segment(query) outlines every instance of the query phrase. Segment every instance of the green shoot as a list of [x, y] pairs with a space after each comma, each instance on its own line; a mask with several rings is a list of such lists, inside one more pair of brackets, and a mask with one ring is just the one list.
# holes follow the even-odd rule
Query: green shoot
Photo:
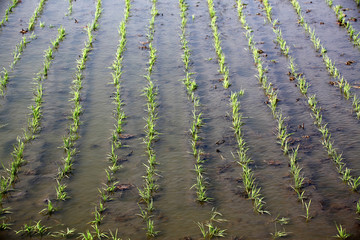
[[39, 212], [42, 213], [46, 213], [44, 214], [50, 215], [56, 212], [57, 210], [56, 206], [55, 208], [54, 206], [51, 201], [51, 200], [48, 199], [47, 202], [47, 208], [44, 209]]
[[283, 227], [283, 230], [277, 230], [277, 227], [275, 222], [275, 232], [273, 233], [271, 233], [273, 239], [277, 239], [279, 238], [286, 237], [289, 235], [288, 231], [287, 233]]
[[50, 235], [56, 238], [62, 238], [64, 239], [69, 238], [74, 235], [76, 229], [74, 228], [70, 229], [68, 228], [65, 230], [61, 230], [57, 232], [55, 232], [52, 234]]
[[338, 232], [336, 236], [333, 237], [335, 237], [342, 240], [346, 239], [351, 236], [349, 235], [351, 234], [346, 233], [346, 230], [347, 229], [343, 228], [341, 224], [339, 225], [336, 224], [336, 227]]
[[204, 223], [200, 223], [198, 222], [197, 224], [200, 229], [201, 232], [204, 239], [211, 239], [217, 237], [225, 237], [225, 235], [226, 229], [222, 229], [215, 225], [214, 224], [215, 222], [219, 223], [227, 221], [224, 219], [218, 218], [222, 216], [222, 214], [218, 212], [213, 208], [212, 210], [212, 214], [210, 219]]

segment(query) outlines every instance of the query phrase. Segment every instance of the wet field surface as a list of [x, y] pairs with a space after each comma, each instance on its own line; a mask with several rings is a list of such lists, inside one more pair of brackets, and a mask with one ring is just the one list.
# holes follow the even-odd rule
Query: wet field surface
[[[14, 7], [0, 30], [0, 59], [2, 94], [0, 102], [1, 220], [0, 239], [77, 239], [105, 239], [115, 233], [122, 239], [203, 239], [201, 224], [208, 230], [209, 223], [224, 231], [224, 239], [273, 239], [285, 234], [287, 239], [334, 239], [340, 226], [354, 239], [360, 239], [359, 213], [360, 157], [360, 127], [354, 100], [360, 93], [360, 48], [351, 40], [346, 28], [339, 23], [335, 12], [325, 0], [314, 1], [298, 0], [303, 18], [327, 52], [317, 51], [294, 6], [295, 0], [235, 0], [183, 1], [159, 0], [65, 1], [47, 0], [35, 21], [35, 28], [31, 31], [27, 26], [41, 0], [23, 0]], [[239, 164], [239, 143], [233, 127], [233, 111], [229, 96], [241, 90], [245, 93], [238, 98], [242, 119], [241, 136], [245, 142], [255, 185], [262, 196], [263, 214], [256, 211], [255, 202], [246, 191], [243, 165]], [[57, 37], [59, 27], [65, 28], [66, 36], [53, 51], [48, 71], [42, 82], [41, 118], [38, 131], [32, 133], [33, 138], [26, 140], [24, 134], [30, 132], [38, 84], [35, 78], [41, 75], [47, 49]], [[121, 55], [120, 106], [124, 115], [121, 132], [114, 136], [118, 117], [113, 65], [121, 38], [119, 27], [122, 21], [126, 28], [126, 44]], [[287, 131], [288, 154], [280, 143], [278, 116], [272, 112], [270, 95], [259, 80], [259, 63], [254, 63], [254, 54], [258, 54], [271, 92], [276, 93], [276, 112], [282, 115]], [[138, 216], [149, 206], [139, 194], [149, 183], [148, 143], [156, 159], [154, 174], [156, 190], [151, 193], [152, 209], [145, 218]], [[360, 7], [352, 0], [333, 0], [332, 6], [339, 5], [357, 35], [360, 31]], [[145, 77], [149, 72], [155, 93], [154, 124], [157, 137], [149, 143], [148, 98], [144, 93], [150, 81]], [[323, 57], [325, 53], [349, 85], [351, 94], [340, 88], [340, 82], [329, 70]], [[197, 156], [201, 161], [203, 183], [209, 201], [197, 202], [198, 165]], [[289, 66], [290, 58], [296, 65], [297, 77], [305, 77], [308, 84], [307, 94], [302, 94]], [[297, 148], [296, 162], [302, 181], [301, 188], [296, 188], [289, 158]], [[83, 69], [78, 70], [99, 5], [102, 11], [91, 34], [92, 39]], [[81, 105], [76, 133], [70, 148], [64, 147], [64, 139], [72, 136], [76, 107]], [[224, 89], [224, 74], [221, 70], [217, 43], [221, 46], [230, 86]], [[341, 158], [341, 164], [335, 163], [320, 127], [327, 127], [330, 145]], [[280, 29], [289, 49], [288, 55], [283, 53], [273, 29]], [[195, 142], [191, 131], [195, 115], [200, 113], [202, 123], [196, 129], [199, 138]], [[60, 180], [59, 175], [71, 149], [71, 170]], [[79, 101], [74, 100], [74, 81], [82, 73]], [[196, 89], [189, 91], [183, 82], [187, 72], [196, 83]], [[215, 41], [214, 27], [209, 9], [211, 2], [214, 8], [219, 42]], [[309, 104], [309, 97], [316, 98], [322, 124]], [[56, 191], [61, 184], [66, 187], [67, 200], [60, 200]], [[112, 172], [109, 157], [114, 149], [118, 171]], [[24, 36], [27, 42], [13, 67], [12, 63]], [[13, 1], [0, 1], [0, 18]], [[149, 236], [148, 220], [153, 222], [156, 236]], [[13, 162], [22, 159], [11, 182]], [[209, 220], [215, 211], [221, 214], [219, 222]], [[29, 228], [37, 224], [46, 227], [43, 232]], [[241, 14], [252, 31], [245, 29], [240, 19]], [[271, 5], [271, 23], [266, 11], [266, 3]], [[184, 53], [182, 32], [190, 53]], [[149, 61], [153, 49], [156, 55], [154, 64]], [[184, 65], [184, 57], [190, 57], [188, 69]], [[22, 156], [18, 155], [20, 143], [24, 144]], [[154, 32], [149, 31], [152, 16]], [[102, 200], [101, 193], [109, 197], [108, 201]], [[196, 110], [191, 94], [197, 98]], [[111, 149], [117, 141], [122, 145]], [[65, 237], [67, 229], [75, 229]], [[48, 211], [52, 203], [56, 210]], [[79, 234], [89, 232], [89, 238]], [[128, 20], [123, 19], [129, 10]], [[157, 13], [151, 12], [155, 5]]]

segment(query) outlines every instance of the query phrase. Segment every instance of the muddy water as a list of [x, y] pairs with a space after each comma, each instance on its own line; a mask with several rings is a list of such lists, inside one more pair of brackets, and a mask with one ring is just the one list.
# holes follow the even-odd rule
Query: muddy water
[[[158, 89], [158, 112], [157, 129], [160, 134], [154, 146], [157, 155], [159, 191], [155, 195], [154, 228], [160, 232], [158, 239], [183, 239], [188, 236], [198, 240], [202, 235], [196, 223], [208, 220], [214, 206], [228, 221], [218, 225], [227, 230], [226, 239], [270, 239], [275, 230], [274, 217], [290, 217], [290, 225], [275, 227], [289, 232], [288, 239], [331, 239], [336, 233], [336, 224], [342, 224], [355, 240], [360, 236], [355, 210], [358, 194], [351, 191], [339, 178], [334, 165], [322, 147], [320, 134], [314, 125], [305, 99], [288, 77], [288, 59], [282, 56], [274, 41], [275, 36], [258, 1], [248, 0], [245, 12], [248, 23], [253, 29], [258, 48], [264, 51], [263, 59], [268, 68], [268, 77], [278, 91], [280, 101], [278, 105], [284, 115], [295, 146], [299, 145], [299, 162], [306, 180], [305, 193], [312, 201], [310, 209], [311, 221], [306, 223], [303, 216], [306, 212], [291, 188], [293, 181], [289, 173], [288, 160], [283, 154], [276, 138], [276, 124], [266, 103], [266, 97], [255, 76], [256, 72], [243, 30], [234, 7], [235, 1], [214, 1], [223, 49], [230, 72], [231, 87], [226, 91], [222, 87], [214, 48], [207, 1], [189, 1], [187, 36], [192, 53], [192, 70], [198, 86], [196, 93], [199, 97], [205, 123], [201, 130], [201, 147], [208, 157], [204, 166], [210, 203], [201, 205], [196, 202], [195, 190], [190, 188], [195, 183], [194, 160], [191, 154], [189, 129], [192, 121], [192, 104], [181, 81], [184, 75], [179, 35], [180, 13], [177, 1], [159, 0], [157, 6], [159, 13], [155, 22], [154, 46], [158, 56], [152, 77]], [[11, 75], [6, 97], [0, 100], [0, 125], [7, 124], [0, 128], [0, 159], [7, 166], [16, 138], [26, 126], [33, 89], [32, 78], [42, 65], [44, 50], [56, 36], [58, 26], [64, 26], [68, 34], [57, 51], [48, 77], [44, 83], [45, 91], [43, 109], [42, 130], [34, 141], [26, 146], [25, 157], [28, 163], [22, 167], [15, 189], [4, 201], [4, 207], [12, 207], [12, 213], [6, 216], [13, 230], [19, 230], [22, 226], [39, 220], [53, 231], [76, 227], [77, 234], [91, 229], [94, 207], [100, 200], [98, 191], [106, 180], [105, 170], [109, 164], [105, 157], [110, 150], [110, 139], [114, 121], [110, 68], [118, 42], [117, 28], [123, 17], [124, 1], [103, 2], [103, 11], [86, 67], [82, 96], [83, 114], [73, 174], [66, 182], [71, 199], [58, 204], [59, 211], [49, 217], [38, 213], [46, 206], [45, 199], [55, 199], [56, 172], [64, 155], [60, 147], [69, 122], [67, 118], [70, 112], [69, 93], [76, 66], [76, 60], [81, 53], [86, 36], [83, 28], [92, 20], [95, 9], [94, 1], [73, 1], [73, 15], [66, 17], [68, 1], [48, 1], [41, 19], [46, 28], [36, 27], [37, 38], [30, 43]], [[122, 96], [127, 117], [123, 132], [133, 136], [122, 141], [126, 146], [118, 151], [123, 168], [115, 175], [120, 184], [131, 184], [132, 188], [125, 191], [117, 191], [106, 205], [103, 222], [99, 227], [104, 231], [117, 231], [125, 239], [146, 239], [145, 223], [135, 214], [140, 214], [138, 188], [142, 187], [146, 161], [144, 139], [146, 98], [141, 95], [147, 81], [142, 77], [146, 72], [149, 51], [144, 48], [150, 15], [151, 1], [133, 0], [127, 30], [127, 44], [123, 59]], [[352, 113], [350, 102], [344, 99], [340, 92], [329, 84], [330, 78], [320, 56], [315, 52], [309, 39], [297, 22], [297, 17], [289, 1], [271, 0], [274, 19], [279, 19], [281, 29], [299, 69], [310, 82], [309, 93], [316, 94], [336, 147], [343, 153], [344, 160], [355, 176], [360, 175], [359, 162], [359, 123]], [[359, 82], [357, 66], [360, 53], [348, 40], [345, 30], [338, 27], [332, 10], [323, 2], [299, 1], [304, 11], [309, 9], [305, 16], [347, 80], [354, 85]], [[244, 138], [249, 148], [248, 155], [254, 160], [251, 165], [265, 201], [265, 207], [272, 215], [259, 215], [253, 212], [252, 202], [245, 198], [241, 178], [241, 168], [235, 161], [237, 146], [231, 127], [229, 93], [245, 89], [245, 94], [240, 100], [245, 124], [243, 128]], [[12, 58], [12, 50], [21, 37], [19, 30], [31, 15], [38, 1], [24, 1], [14, 11], [7, 25], [0, 32], [0, 66], [8, 66]], [[0, 239], [20, 239], [11, 229], [0, 233]], [[355, 18], [358, 9], [351, 0], [343, 4]], [[348, 66], [343, 63], [353, 59], [355, 64]], [[6, 3], [0, 5], [0, 12], [5, 11]], [[299, 128], [304, 123], [305, 129]]]

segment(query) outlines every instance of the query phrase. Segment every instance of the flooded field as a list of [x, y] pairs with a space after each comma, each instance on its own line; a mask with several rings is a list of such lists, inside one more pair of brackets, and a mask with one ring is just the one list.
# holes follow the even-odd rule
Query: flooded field
[[360, 9], [358, 0], [201, 0], [5, 0], [0, 2], [0, 158], [2, 166], [0, 170], [0, 239], [279, 239], [360, 239], [360, 124], [360, 34]]

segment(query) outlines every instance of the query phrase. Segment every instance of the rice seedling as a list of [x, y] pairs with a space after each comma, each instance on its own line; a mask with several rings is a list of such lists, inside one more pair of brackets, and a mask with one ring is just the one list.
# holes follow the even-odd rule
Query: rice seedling
[[83, 240], [93, 240], [94, 238], [92, 234], [88, 229], [85, 233], [80, 233], [79, 239], [80, 238]]
[[[297, 80], [300, 92], [307, 98], [308, 104], [312, 112], [311, 116], [313, 117], [315, 125], [322, 134], [322, 138], [321, 142], [328, 154], [332, 159], [336, 166], [341, 177], [341, 179], [349, 185], [353, 191], [357, 191], [359, 184], [359, 179], [350, 175], [350, 169], [346, 168], [343, 162], [342, 154], [339, 154], [333, 145], [333, 140], [331, 140], [331, 134], [327, 126], [327, 123], [324, 123], [322, 118], [321, 109], [318, 105], [318, 102], [315, 95], [307, 95], [308, 85], [304, 76], [297, 72], [297, 68], [292, 57], [289, 56], [290, 67], [289, 65], [291, 75]], [[291, 159], [291, 154], [290, 157], [290, 163], [291, 171], [294, 177], [295, 185], [292, 187], [298, 195], [298, 197], [304, 204], [306, 211], [305, 219], [308, 221], [310, 219], [308, 214], [311, 201], [310, 199], [307, 205], [304, 201], [304, 193], [301, 189], [304, 180], [299, 173], [302, 169], [297, 166], [296, 161]], [[342, 87], [340, 88], [344, 89], [346, 84], [347, 89], [344, 93], [345, 97], [350, 97], [350, 85], [341, 77], [339, 83]], [[325, 55], [328, 68], [335, 73], [337, 72], [336, 68], [329, 58]], [[292, 3], [298, 15], [301, 15], [301, 10], [300, 6], [296, 0], [292, 0]], [[312, 38], [316, 38], [315, 31], [310, 28], [307, 30]], [[357, 97], [354, 97], [352, 101], [357, 102]], [[303, 24], [305, 20], [301, 19], [302, 23]], [[326, 51], [322, 50], [323, 55]], [[323, 49], [322, 45], [320, 49]], [[339, 77], [338, 73], [337, 77]]]
[[206, 193], [206, 183], [203, 176], [202, 171], [202, 165], [195, 165], [195, 170], [197, 173], [197, 179], [196, 183], [190, 188], [194, 188], [196, 189], [197, 197], [197, 201], [201, 202], [202, 203], [207, 202], [211, 200], [212, 199], [208, 197]]
[[[69, 198], [68, 194], [65, 191], [66, 185], [61, 183], [65, 177], [69, 177], [72, 172], [72, 169], [74, 161], [74, 156], [76, 155], [77, 151], [75, 147], [75, 142], [78, 138], [78, 130], [81, 124], [80, 118], [82, 111], [81, 98], [81, 94], [83, 74], [83, 70], [85, 69], [85, 65], [88, 58], [88, 55], [92, 48], [93, 38], [93, 33], [96, 29], [97, 22], [100, 16], [102, 11], [101, 6], [101, 0], [98, 0], [96, 4], [96, 9], [94, 19], [92, 23], [93, 27], [91, 29], [88, 23], [87, 32], [87, 36], [88, 38], [82, 51], [82, 55], [80, 55], [80, 59], [77, 60], [77, 65], [76, 67], [77, 71], [75, 74], [75, 78], [71, 87], [69, 100], [72, 104], [71, 113], [69, 117], [72, 121], [68, 128], [68, 135], [62, 137], [63, 141], [63, 146], [60, 148], [63, 148], [66, 156], [63, 160], [63, 166], [59, 167], [56, 182], [57, 180], [57, 187], [55, 188], [57, 193], [57, 200], [65, 200]], [[48, 50], [46, 53], [47, 60], [52, 58], [52, 51]], [[58, 42], [56, 41], [51, 43], [55, 50], [58, 46]]]
[[268, 2], [268, 0], [263, 0], [263, 2], [262, 2], [265, 8], [266, 14], [269, 21], [270, 22], [272, 22], [272, 14], [271, 10], [272, 12], [272, 8], [271, 6]]
[[360, 214], [360, 200], [359, 200], [356, 205], [356, 213], [359, 214]]
[[306, 219], [306, 222], [311, 221], [309, 220], [313, 217], [311, 217], [309, 211], [311, 203], [311, 201], [310, 199], [308, 203], [304, 202], [303, 203], [306, 211], [306, 215], [302, 216]]
[[155, 231], [154, 226], [153, 220], [152, 220], [149, 218], [148, 217], [146, 224], [147, 222], [147, 237], [152, 237], [150, 238], [157, 236], [159, 233], [159, 231]]
[[103, 219], [105, 217], [101, 215], [101, 211], [100, 213], [95, 205], [95, 211], [93, 212], [94, 216], [95, 219], [93, 221], [89, 222], [94, 225], [99, 225]]
[[49, 231], [50, 227], [47, 227], [43, 225], [41, 225], [41, 220], [37, 222], [36, 221], [34, 225], [28, 224], [24, 224], [24, 226], [19, 230], [14, 232], [17, 234], [25, 235], [29, 237], [35, 236], [39, 236], [41, 237], [49, 233]]
[[279, 223], [281, 224], [279, 225], [286, 225], [290, 223], [290, 218], [282, 217], [280, 218], [279, 214], [274, 220], [274, 222]]
[[303, 187], [304, 179], [301, 175], [301, 172], [299, 171], [303, 170], [296, 165], [292, 165], [291, 168], [292, 168], [291, 171], [293, 175], [294, 181], [294, 187], [296, 190], [300, 190]]
[[107, 234], [103, 232], [99, 229], [99, 225], [97, 224], [93, 224], [92, 227], [94, 230], [94, 234], [97, 238], [98, 239], [108, 238]]
[[218, 27], [216, 21], [217, 19], [216, 12], [214, 8], [213, 0], [208, 0], [208, 8], [211, 20], [211, 26], [213, 33], [214, 45], [217, 56], [219, 67], [219, 73], [223, 75], [223, 86], [226, 90], [231, 85], [229, 81], [229, 72], [228, 68], [225, 64], [225, 55], [222, 50], [221, 47], [220, 32], [219, 34]]
[[99, 211], [98, 209], [99, 213], [103, 213], [106, 209], [107, 208], [103, 205], [105, 204], [100, 201], [99, 204]]
[[328, 154], [332, 159], [338, 169], [339, 174], [340, 174], [343, 181], [347, 182], [352, 189], [356, 190], [358, 186], [358, 181], [351, 177], [350, 173], [350, 169], [346, 168], [343, 170], [345, 166], [343, 162], [342, 154], [337, 153], [336, 149], [333, 146], [333, 142], [331, 139], [331, 134], [328, 128], [326, 123], [323, 123], [320, 109], [317, 105], [316, 96], [314, 95], [309, 97], [308, 98], [308, 103], [313, 113], [312, 117], [315, 119], [314, 123], [318, 128], [318, 129], [322, 134], [322, 139], [321, 143], [325, 148]]
[[99, 189], [98, 190], [100, 194], [101, 199], [104, 203], [110, 201], [111, 199], [109, 195], [108, 195], [106, 191], [103, 191]]
[[[146, 209], [144, 211], [141, 207], [139, 203], [138, 205], [140, 210], [140, 214], [135, 214], [140, 217], [141, 217], [145, 222], [148, 217], [149, 219], [148, 212]], [[140, 188], [139, 191], [141, 191]]]
[[[298, 85], [300, 92], [307, 98], [308, 104], [312, 112], [312, 116], [314, 120], [314, 123], [318, 128], [322, 135], [322, 139], [321, 142], [328, 154], [332, 159], [338, 169], [340, 175], [344, 182], [348, 183], [348, 184], [355, 192], [359, 185], [359, 181], [355, 178], [350, 175], [350, 169], [346, 168], [343, 170], [346, 164], [342, 163], [343, 159], [341, 156], [336, 150], [333, 145], [333, 141], [331, 139], [331, 134], [327, 126], [327, 123], [324, 123], [323, 118], [321, 113], [321, 109], [318, 105], [318, 102], [315, 95], [307, 95], [308, 86], [306, 82], [306, 78], [300, 74], [295, 72], [296, 66], [292, 57], [290, 57], [290, 69], [293, 76], [295, 77], [299, 84]], [[347, 86], [346, 94], [350, 97], [349, 88], [349, 84], [344, 83], [344, 87]], [[354, 100], [356, 103], [357, 98], [354, 96]], [[296, 3], [295, 6], [299, 6]], [[330, 62], [329, 65], [333, 65]], [[330, 58], [328, 61], [331, 62]]]
[[203, 125], [202, 113], [199, 108], [200, 106], [200, 101], [199, 97], [194, 94], [197, 88], [196, 81], [191, 77], [196, 73], [192, 73], [189, 65], [191, 60], [190, 58], [191, 54], [191, 51], [188, 45], [186, 27], [187, 29], [188, 4], [183, 0], [179, 0], [180, 14], [181, 20], [182, 18], [180, 29], [181, 29], [180, 40], [184, 54], [183, 54], [182, 58], [184, 66], [185, 76], [183, 82], [187, 90], [188, 95], [193, 104], [193, 120], [191, 125], [190, 132], [192, 137], [191, 141], [192, 149], [192, 153], [196, 162], [194, 166], [194, 170], [197, 176], [196, 179], [196, 183], [190, 188], [195, 188], [197, 196], [197, 200], [201, 203], [207, 202], [211, 200], [206, 193], [206, 184], [205, 178], [203, 175], [204, 171], [203, 166], [204, 160], [201, 159], [201, 155], [203, 152], [198, 143], [199, 139], [200, 139], [199, 134], [200, 129]]
[[360, 176], [356, 178], [352, 177], [348, 180], [348, 183], [351, 188], [353, 191], [357, 191], [359, 186], [360, 186]]
[[61, 184], [57, 179], [57, 187], [55, 187], [56, 189], [57, 200], [60, 200], [65, 201], [68, 197], [67, 193], [65, 191], [67, 187], [67, 185], [65, 184]]
[[73, 10], [73, 0], [68, 0], [69, 2], [68, 13], [65, 15], [71, 15]]
[[[18, 61], [19, 61], [22, 54], [27, 45], [31, 40], [35, 38], [35, 36], [33, 32], [32, 35], [28, 39], [24, 35], [20, 42], [16, 45], [14, 50], [13, 53], [13, 60], [9, 66], [11, 71], [13, 70]], [[26, 32], [28, 31], [32, 32], [33, 31], [35, 26], [35, 22], [42, 12], [45, 4], [47, 0], [40, 0], [38, 7], [35, 9], [34, 14], [30, 19], [29, 22], [29, 26]], [[0, 93], [3, 97], [5, 94], [5, 90], [8, 83], [9, 76], [8, 75], [8, 70], [7, 71], [4, 67], [0, 75]], [[45, 62], [44, 67], [44, 69], [45, 77], [50, 63]], [[13, 0], [13, 4], [17, 4], [21, 1], [19, 0]], [[58, 43], [64, 39], [62, 38], [57, 41]], [[65, 35], [65, 30], [63, 30], [63, 38]], [[0, 23], [0, 27], [1, 29], [1, 25]]]
[[41, 213], [45, 213], [46, 215], [50, 215], [54, 213], [58, 210], [52, 203], [50, 199], [48, 199], [47, 202], [47, 208], [44, 209], [39, 212]]
[[74, 228], [70, 228], [72, 229], [67, 228], [66, 230], [61, 230], [57, 232], [52, 233], [51, 236], [55, 237], [56, 238], [62, 238], [64, 239], [72, 237], [74, 234], [76, 229]]
[[11, 4], [8, 7], [5, 11], [5, 13], [1, 21], [0, 22], [0, 30], [3, 27], [8, 20], [8, 15], [12, 13], [14, 8], [22, 1], [20, 0], [12, 0]]
[[[21, 40], [15, 47], [14, 51], [13, 52], [13, 60], [9, 66], [11, 71], [12, 71], [14, 67], [19, 60], [26, 46], [30, 41], [27, 40], [26, 36], [24, 36]], [[0, 91], [2, 96], [6, 95], [5, 94], [5, 90], [8, 83], [9, 77], [9, 71], [5, 68], [3, 68], [3, 70], [0, 75]]]
[[355, 30], [352, 25], [350, 21], [345, 19], [346, 14], [342, 11], [342, 6], [340, 5], [336, 5], [334, 6], [332, 1], [328, 0], [325, 0], [325, 1], [330, 8], [333, 9], [334, 13], [335, 13], [337, 18], [338, 24], [346, 29], [348, 34], [349, 34], [350, 39], [353, 43], [353, 44], [359, 48], [360, 48], [360, 40], [359, 35], [360, 33], [355, 34]]
[[215, 225], [214, 223], [221, 223], [227, 221], [227, 220], [219, 218], [223, 215], [219, 212], [218, 213], [214, 207], [211, 212], [211, 217], [209, 220], [204, 223], [202, 223], [198, 222], [197, 224], [202, 234], [204, 240], [208, 239], [212, 239], [216, 237], [225, 237], [226, 233], [226, 229], [222, 229]]
[[355, 110], [358, 120], [360, 117], [360, 101], [355, 94], [353, 97], [353, 109]]
[[17, 235], [18, 234], [22, 234], [22, 235], [24, 234], [29, 236], [30, 237], [36, 235], [36, 233], [35, 226], [26, 224], [24, 224], [23, 228], [18, 231], [15, 231]]
[[236, 93], [231, 93], [230, 100], [230, 104], [232, 108], [232, 116], [233, 128], [235, 133], [235, 137], [238, 143], [239, 148], [237, 152], [238, 153], [237, 160], [238, 164], [241, 166], [243, 171], [242, 176], [242, 181], [248, 198], [253, 200], [254, 211], [263, 214], [270, 214], [268, 211], [264, 210], [265, 203], [261, 194], [260, 193], [261, 188], [259, 188], [255, 182], [254, 174], [248, 165], [251, 161], [251, 160], [246, 153], [248, 149], [242, 135], [242, 130], [241, 128], [244, 123], [242, 121], [242, 116], [240, 112], [240, 104], [239, 97], [243, 95], [245, 91], [241, 90], [240, 92]]
[[104, 190], [109, 193], [113, 193], [114, 192], [116, 188], [116, 184], [118, 184], [118, 182], [112, 182], [109, 184], [107, 184]]
[[[47, 77], [47, 75], [44, 75], [41, 70], [37, 73], [37, 77], [34, 80], [37, 87], [34, 93], [35, 97], [34, 98], [35, 105], [30, 105], [29, 109], [32, 110], [28, 119], [28, 128], [24, 130], [23, 136], [17, 136], [17, 142], [14, 146], [13, 152], [11, 153], [12, 157], [12, 160], [9, 167], [7, 171], [8, 176], [2, 176], [0, 181], [1, 191], [0, 190], [1, 198], [5, 196], [11, 187], [14, 187], [20, 167], [26, 163], [24, 159], [24, 153], [25, 145], [35, 138], [37, 133], [40, 131], [40, 124], [42, 115], [41, 110], [42, 105], [43, 87], [42, 83]], [[47, 50], [44, 59], [44, 65], [50, 66], [50, 64], [53, 59], [52, 51]], [[58, 31], [58, 35], [55, 41], [59, 43], [64, 39], [65, 35], [65, 31], [61, 26]], [[49, 57], [51, 51], [51, 58]], [[26, 40], [23, 41], [26, 42]]]
[[[321, 50], [321, 54], [324, 63], [330, 75], [336, 80], [333, 86], [337, 86], [341, 92], [347, 100], [352, 99], [353, 101], [352, 106], [358, 120], [360, 116], [359, 112], [360, 110], [357, 106], [356, 100], [357, 96], [351, 92], [351, 86], [344, 78], [340, 73], [340, 72], [335, 65], [335, 63], [328, 57], [326, 48], [321, 44], [320, 39], [316, 36], [315, 29], [311, 28], [306, 22], [302, 14], [302, 10], [300, 5], [297, 0], [290, 0], [297, 14], [299, 19], [299, 23], [303, 26], [304, 30], [310, 35], [310, 39], [313, 43], [315, 50], [317, 51]], [[341, 6], [335, 6], [333, 8], [338, 17], [338, 21], [343, 25], [350, 31], [352, 32], [352, 40], [360, 43], [358, 36], [360, 34], [354, 35], [354, 30], [351, 31], [352, 27], [350, 27], [350, 22], [348, 25], [344, 19], [344, 14], [341, 10]], [[327, 4], [331, 7], [332, 5], [332, 1], [326, 0]], [[354, 43], [355, 45], [360, 46], [360, 45]]]
[[[303, 203], [305, 198], [303, 188], [305, 179], [302, 173], [302, 168], [299, 166], [297, 156], [299, 147], [292, 149], [289, 145], [289, 137], [293, 134], [288, 132], [287, 126], [285, 124], [286, 117], [283, 116], [280, 110], [277, 110], [277, 103], [278, 101], [277, 92], [273, 90], [273, 85], [267, 80], [266, 72], [259, 54], [259, 51], [255, 45], [251, 31], [251, 27], [246, 22], [245, 16], [243, 12], [244, 6], [241, 0], [238, 0], [237, 5], [238, 9], [239, 19], [243, 26], [243, 28], [247, 31], [245, 35], [248, 40], [248, 44], [258, 70], [257, 78], [262, 85], [265, 94], [268, 98], [268, 103], [273, 115], [277, 122], [277, 135], [278, 141], [283, 151], [284, 155], [287, 155], [289, 159], [290, 172], [293, 177], [294, 184], [292, 188], [297, 195], [298, 199]], [[286, 41], [283, 39], [279, 25], [277, 20], [272, 20], [272, 18], [269, 11], [267, 11], [267, 19], [271, 24], [276, 37], [276, 41], [282, 46], [281, 51], [285, 56], [289, 56], [289, 52], [290, 48], [286, 45]], [[251, 180], [251, 174], [247, 173], [249, 172], [248, 167], [244, 168], [245, 179], [243, 176], [244, 185], [247, 185], [247, 191], [251, 190], [255, 192], [251, 196], [257, 196], [258, 200], [254, 202], [261, 206], [262, 197], [257, 195], [260, 190], [256, 186], [253, 181], [249, 181], [249, 176]], [[300, 77], [300, 75], [296, 73], [296, 68], [291, 57], [287, 57], [290, 62], [291, 71], [290, 73], [294, 76]], [[301, 83], [303, 93], [306, 93], [308, 86], [306, 82]], [[266, 8], [271, 9], [271, 7], [268, 1], [266, 1]], [[243, 141], [239, 142], [239, 146], [244, 147]], [[242, 158], [245, 154], [238, 155]], [[316, 105], [316, 101], [314, 100], [314, 105]], [[310, 204], [306, 206], [309, 208]], [[276, 234], [276, 230], [274, 234]]]
[[13, 225], [4, 221], [1, 223], [0, 224], [0, 231], [4, 231], [9, 230], [12, 228], [9, 226]]
[[5, 208], [1, 206], [0, 211], [0, 215], [10, 214], [13, 212], [9, 211], [12, 209], [9, 207], [7, 207]]
[[110, 229], [110, 235], [109, 239], [116, 240], [120, 240], [122, 239], [117, 236], [118, 234], [118, 230], [117, 228], [114, 234]]
[[[56, 200], [60, 201], [64, 201], [69, 198], [66, 189], [67, 185], [61, 182], [63, 178], [68, 177], [72, 170], [73, 161], [73, 157], [76, 153], [76, 148], [74, 148], [74, 141], [77, 137], [75, 136], [77, 135], [76, 131], [79, 124], [79, 118], [81, 111], [81, 106], [79, 103], [80, 99], [75, 97], [76, 102], [73, 110], [72, 111], [72, 118], [75, 124], [69, 128], [70, 136], [63, 137], [64, 146], [62, 148], [66, 151], [66, 156], [64, 159], [64, 165], [59, 168], [56, 181], [57, 181], [57, 186], [55, 187], [57, 198], [56, 196]], [[34, 79], [38, 86], [36, 90], [35, 97], [35, 104], [30, 107], [32, 110], [32, 118], [29, 122], [29, 130], [32, 135], [39, 131], [39, 125], [41, 117], [41, 108], [43, 92], [43, 88], [42, 83], [47, 77], [48, 70], [50, 66], [50, 64], [54, 57], [53, 54], [56, 49], [58, 49], [60, 42], [64, 40], [65, 36], [65, 29], [61, 27], [58, 30], [58, 35], [57, 39], [51, 42], [52, 47], [49, 47], [45, 52], [43, 69], [38, 73], [36, 78]], [[58, 209], [49, 198], [47, 202], [47, 207], [39, 212], [49, 215], [53, 214]], [[70, 234], [72, 231], [65, 233], [61, 234]]]
[[286, 237], [290, 234], [287, 232], [286, 232], [284, 228], [282, 230], [278, 230], [275, 222], [275, 229], [274, 233], [269, 233], [271, 234], [273, 239], [277, 239], [279, 238]]
[[39, 4], [35, 10], [34, 9], [34, 13], [30, 19], [28, 26], [28, 30], [31, 31], [33, 31], [35, 26], [35, 24], [40, 15], [43, 11], [45, 4], [47, 0], [40, 0]]
[[341, 224], [339, 225], [336, 224], [337, 232], [338, 232], [336, 236], [333, 236], [339, 239], [343, 239], [342, 240], [349, 238], [351, 235], [347, 233], [345, 228], [343, 228]]
[[6, 194], [8, 193], [10, 186], [10, 178], [8, 178], [4, 176], [2, 176], [0, 180], [0, 190], [1, 198]]
[[[290, 47], [286, 46], [286, 41], [282, 39], [284, 38], [281, 37], [277, 38], [278, 42], [278, 43], [283, 54], [287, 56], [289, 52], [289, 48]], [[274, 29], [275, 33], [277, 33], [280, 37], [281, 35], [281, 30], [279, 29], [278, 31]]]
[[4, 68], [2, 72], [1, 70], [0, 82], [1, 86], [1, 92], [3, 96], [4, 89], [6, 86], [8, 81], [9, 75], [8, 77], [8, 72], [6, 68]]
[[147, 117], [145, 119], [145, 136], [143, 140], [146, 146], [147, 164], [143, 163], [146, 169], [146, 174], [143, 176], [144, 180], [144, 185], [142, 189], [138, 188], [140, 198], [142, 203], [146, 205], [145, 211], [147, 212], [146, 215], [139, 204], [139, 207], [141, 212], [140, 216], [145, 217], [147, 236], [149, 237], [153, 237], [159, 233], [155, 229], [151, 214], [150, 213], [154, 210], [153, 203], [153, 196], [159, 187], [156, 183], [156, 177], [157, 173], [156, 166], [158, 164], [156, 160], [156, 154], [153, 148], [153, 143], [158, 137], [158, 132], [156, 131], [157, 109], [158, 105], [156, 101], [157, 95], [157, 88], [154, 84], [152, 77], [153, 68], [157, 60], [156, 50], [152, 43], [155, 31], [155, 19], [158, 15], [158, 11], [156, 5], [157, 0], [152, 0], [151, 17], [149, 21], [149, 25], [147, 37], [149, 44], [149, 58], [148, 62], [147, 73], [144, 77], [147, 83], [143, 90], [143, 96], [145, 96], [147, 101], [146, 106]]
[[304, 78], [300, 77], [298, 79], [299, 88], [302, 94], [305, 95], [306, 95], [307, 91], [309, 87], [309, 85]]

